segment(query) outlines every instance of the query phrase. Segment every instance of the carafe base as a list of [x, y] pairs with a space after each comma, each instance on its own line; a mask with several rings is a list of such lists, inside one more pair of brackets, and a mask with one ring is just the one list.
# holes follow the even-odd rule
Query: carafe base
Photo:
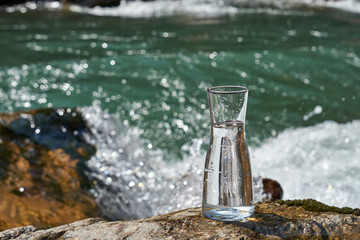
[[204, 204], [202, 208], [203, 215], [211, 219], [219, 221], [237, 221], [246, 219], [248, 217], [252, 216], [254, 212], [254, 206], [243, 206], [239, 207], [227, 206], [212, 205], [208, 204]]

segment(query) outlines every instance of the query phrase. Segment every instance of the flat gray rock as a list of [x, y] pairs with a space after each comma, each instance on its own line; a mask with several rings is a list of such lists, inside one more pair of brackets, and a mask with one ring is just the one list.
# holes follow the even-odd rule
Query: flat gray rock
[[[133, 221], [120, 221], [110, 222], [96, 218], [87, 219], [49, 229], [37, 229], [31, 226], [16, 228], [0, 232], [0, 239], [4, 240], [13, 239], [45, 240], [58, 239], [68, 240], [81, 239], [87, 240], [98, 239], [104, 240], [109, 239], [190, 239], [263, 239], [295, 238], [298, 239], [360, 239], [360, 217], [355, 209], [353, 214], [346, 214], [335, 212], [322, 212], [322, 208], [315, 211], [307, 211], [301, 206], [291, 206], [284, 202], [260, 203], [256, 204], [256, 212], [254, 216], [243, 222], [218, 222], [204, 217], [201, 212], [201, 208], [195, 208], [183, 210], [165, 215], [161, 215]], [[312, 204], [317, 204], [316, 200]]]

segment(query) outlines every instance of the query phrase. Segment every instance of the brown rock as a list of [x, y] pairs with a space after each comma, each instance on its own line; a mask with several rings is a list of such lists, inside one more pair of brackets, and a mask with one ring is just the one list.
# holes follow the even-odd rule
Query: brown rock
[[11, 239], [100, 239], [104, 240], [109, 239], [278, 239], [282, 238], [291, 239], [360, 239], [360, 217], [354, 214], [345, 214], [330, 212], [316, 212], [304, 210], [302, 206], [288, 206], [287, 204], [276, 202], [256, 203], [256, 212], [254, 216], [246, 221], [232, 222], [219, 222], [204, 217], [201, 212], [200, 208], [183, 210], [165, 215], [156, 216], [134, 221], [125, 221], [109, 222], [99, 219], [88, 219], [46, 230], [37, 229], [31, 226], [18, 228], [0, 232], [0, 239], [6, 240]]
[[0, 229], [4, 229], [31, 224], [37, 227], [55, 226], [97, 215], [97, 206], [94, 200], [90, 197], [86, 188], [86, 181], [80, 173], [79, 167], [93, 151], [93, 146], [87, 146], [74, 131], [78, 133], [86, 131], [86, 126], [81, 117], [75, 110], [67, 109], [45, 109], [8, 115], [0, 114], [0, 220]]
[[263, 197], [263, 201], [273, 201], [282, 199], [283, 195], [283, 191], [281, 185], [276, 181], [271, 179], [265, 178], [262, 179], [263, 185], [264, 194], [265, 196]]

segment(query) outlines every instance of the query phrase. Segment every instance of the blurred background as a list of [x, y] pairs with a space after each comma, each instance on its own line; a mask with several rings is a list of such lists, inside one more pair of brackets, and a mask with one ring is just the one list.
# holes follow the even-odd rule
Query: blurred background
[[[284, 191], [284, 199], [311, 198], [340, 207], [359, 207], [360, 187], [360, 78], [360, 2], [354, 0], [334, 1], [286, 0], [178, 0], [148, 1], [73, 0], [58, 2], [44, 2], [2, 1], [0, 12], [0, 112], [5, 113], [47, 108], [77, 107], [92, 132], [84, 138], [97, 149], [86, 163], [85, 174], [93, 184], [88, 190], [99, 205], [103, 215], [111, 219], [122, 218], [132, 219], [199, 205], [201, 198], [202, 171], [210, 135], [210, 122], [206, 88], [218, 85], [244, 85], [250, 89], [246, 120], [246, 137], [250, 150], [253, 176], [272, 178], [280, 183]], [[34, 134], [39, 134], [42, 129], [33, 127]], [[20, 193], [26, 191], [19, 184]]]

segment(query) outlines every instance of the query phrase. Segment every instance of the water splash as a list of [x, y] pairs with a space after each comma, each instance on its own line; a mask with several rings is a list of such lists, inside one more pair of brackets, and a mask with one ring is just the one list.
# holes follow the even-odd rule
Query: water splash
[[317, 105], [314, 109], [305, 115], [303, 116], [303, 120], [306, 121], [310, 118], [314, 116], [315, 115], [321, 114], [323, 110], [323, 108], [319, 105]]
[[333, 8], [351, 12], [360, 12], [360, 3], [355, 0], [325, 1], [327, 0], [257, 0], [253, 1], [243, 0], [232, 0], [228, 1], [216, 0], [189, 0], [175, 1], [163, 0], [161, 1], [121, 1], [121, 5], [114, 7], [96, 7], [92, 8], [69, 4], [63, 5], [58, 2], [28, 2], [23, 4], [7, 7], [0, 7], [0, 9], [10, 13], [15, 12], [19, 12], [24, 13], [38, 9], [57, 10], [69, 10], [74, 12], [90, 14], [100, 16], [114, 16], [136, 18], [159, 17], [183, 15], [189, 15], [199, 17], [208, 17], [231, 16], [243, 13], [258, 13], [263, 12], [277, 14], [284, 14], [288, 11], [308, 9], [306, 10], [313, 10], [327, 8]]
[[243, 13], [258, 13], [265, 12], [271, 14], [286, 14], [290, 11], [303, 10], [314, 10], [328, 8], [333, 8], [351, 12], [360, 12], [360, 2], [356, 0], [337, 0], [332, 1], [322, 0], [256, 0], [252, 1], [244, 0], [232, 0], [228, 1], [218, 0], [193, 0], [171, 1], [163, 1], [144, 2], [138, 1], [130, 1], [117, 7], [109, 8], [104, 8], [98, 7], [92, 8], [85, 8], [77, 6], [71, 6], [70, 9], [75, 12], [87, 13], [102, 16], [140, 17], [159, 17], [179, 15], [188, 15], [200, 17], [208, 17], [231, 16]]
[[[95, 186], [91, 191], [96, 198], [104, 217], [111, 219], [135, 219], [169, 212], [186, 208], [200, 206], [202, 195], [203, 163], [206, 153], [201, 148], [206, 139], [195, 139], [190, 143], [183, 146], [181, 150], [190, 153], [181, 161], [164, 161], [162, 152], [150, 149], [152, 144], [140, 138], [141, 129], [134, 127], [130, 127], [120, 122], [118, 116], [104, 112], [100, 107], [93, 106], [80, 108], [94, 135], [87, 140], [97, 146], [97, 153], [89, 160], [88, 165], [91, 171], [89, 176]], [[284, 198], [314, 198], [329, 205], [359, 207], [358, 203], [360, 184], [357, 175], [360, 170], [357, 161], [360, 156], [360, 121], [355, 121], [345, 124], [340, 124], [328, 121], [311, 127], [288, 129], [274, 138], [268, 140], [259, 147], [250, 148], [254, 176], [265, 176], [279, 181], [284, 190]], [[254, 190], [255, 200], [259, 201], [263, 197], [261, 177], [254, 177]]]
[[[141, 129], [127, 126], [120, 122], [117, 116], [102, 111], [98, 106], [80, 108], [93, 133], [92, 137], [88, 137], [88, 141], [97, 146], [97, 153], [87, 162], [91, 172], [89, 176], [95, 186], [91, 191], [96, 198], [104, 217], [111, 219], [135, 219], [173, 211], [186, 208], [200, 206], [202, 197], [203, 163], [206, 151], [199, 149], [204, 140], [196, 139], [181, 148], [190, 153], [180, 162], [163, 161], [161, 152], [150, 150], [151, 144], [140, 138]], [[254, 178], [254, 190], [256, 202], [262, 198], [262, 187], [261, 178]]]
[[346, 206], [353, 207], [360, 207], [358, 200], [360, 196], [360, 181], [358, 175], [360, 168], [358, 162], [360, 158], [360, 120], [355, 120], [344, 124], [328, 121], [313, 126], [286, 130], [274, 138], [270, 139], [262, 144], [259, 148], [252, 149], [253, 169], [260, 174], [274, 179], [280, 182], [284, 190], [284, 198], [288, 199], [301, 198], [313, 198], [327, 204], [342, 207]]

